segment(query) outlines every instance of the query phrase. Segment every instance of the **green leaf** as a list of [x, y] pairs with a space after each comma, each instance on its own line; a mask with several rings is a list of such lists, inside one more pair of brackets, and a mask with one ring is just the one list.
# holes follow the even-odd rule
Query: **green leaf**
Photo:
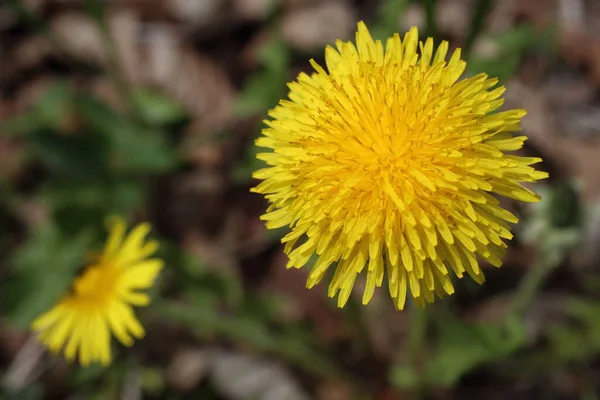
[[69, 287], [77, 271], [85, 262], [93, 241], [93, 236], [90, 231], [82, 230], [77, 235], [64, 237], [55, 224], [48, 223], [39, 230], [32, 233], [30, 240], [22, 247], [17, 250], [12, 258], [13, 271], [15, 275], [11, 281], [11, 285], [3, 293], [8, 318], [15, 324], [21, 326], [26, 326], [37, 316], [50, 308]]
[[262, 114], [272, 107], [276, 106], [285, 93], [287, 78], [287, 74], [280, 71], [262, 71], [250, 77], [238, 99], [234, 105], [234, 112], [241, 117], [256, 114]]
[[108, 143], [111, 168], [121, 173], [152, 173], [163, 172], [175, 168], [180, 160], [177, 154], [160, 131], [139, 128], [115, 113], [104, 104], [89, 96], [80, 96], [77, 102], [78, 109], [87, 122], [91, 131], [106, 139]]
[[486, 73], [489, 77], [497, 77], [500, 81], [504, 81], [513, 76], [516, 72], [526, 51], [536, 44], [539, 35], [528, 25], [521, 25], [508, 30], [499, 34], [492, 36], [486, 35], [497, 47], [499, 53], [493, 57], [475, 56], [471, 56], [467, 65], [468, 73], [472, 75], [482, 72]]
[[178, 165], [180, 160], [175, 150], [168, 144], [163, 136], [159, 132], [148, 130], [129, 130], [127, 133], [114, 131], [112, 135], [112, 164], [113, 168], [121, 172], [134, 173], [159, 173], [175, 169]]
[[43, 187], [39, 194], [39, 198], [48, 206], [53, 209], [65, 207], [69, 207], [98, 208], [104, 210], [106, 214], [129, 214], [135, 207], [141, 203], [144, 197], [144, 193], [145, 185], [138, 180], [128, 179], [123, 178], [116, 180], [88, 181], [84, 184], [69, 182], [54, 182]]
[[[259, 59], [264, 66], [262, 70], [251, 76], [234, 106], [234, 112], [241, 117], [256, 114], [263, 114], [276, 105], [285, 94], [288, 77], [288, 71], [291, 60], [290, 50], [281, 38], [275, 37], [259, 52]], [[244, 160], [233, 170], [232, 179], [238, 183], [247, 183], [251, 178], [252, 172], [264, 166], [264, 162], [256, 158], [257, 152], [267, 152], [269, 149], [259, 149], [253, 145], [248, 147]], [[262, 123], [257, 126], [257, 132], [262, 128]]]
[[261, 49], [258, 56], [260, 61], [263, 66], [263, 69], [251, 76], [245, 85], [239, 98], [234, 106], [234, 111], [241, 116], [245, 116], [257, 113], [261, 114], [265, 112], [276, 105], [285, 93], [289, 67], [291, 60], [290, 50], [284, 41], [279, 37], [274, 37], [270, 42]]
[[106, 367], [100, 364], [92, 364], [86, 367], [74, 368], [70, 375], [70, 381], [74, 386], [79, 387], [89, 385], [94, 382], [105, 376], [107, 371]]
[[390, 373], [390, 379], [397, 387], [405, 389], [414, 389], [419, 387], [422, 383], [423, 378], [412, 366], [408, 365], [400, 365], [393, 367]]
[[518, 232], [521, 238], [527, 243], [537, 242], [540, 250], [540, 256], [544, 264], [553, 267], [558, 266], [580, 243], [584, 234], [584, 223], [588, 210], [581, 200], [579, 193], [580, 189], [576, 183], [568, 181], [557, 183], [551, 187], [540, 186], [537, 190], [542, 196], [542, 201], [530, 207], [531, 214]]
[[438, 351], [428, 364], [427, 375], [429, 382], [449, 386], [453, 385], [466, 373], [484, 364], [510, 353], [526, 343], [526, 335], [524, 327], [517, 320], [512, 320], [505, 324], [486, 324], [466, 323], [452, 317], [444, 319], [439, 332]]
[[267, 230], [266, 235], [268, 240], [274, 242], [278, 242], [286, 235], [291, 232], [291, 228], [288, 226], [283, 226], [283, 227], [272, 229]]
[[571, 182], [567, 181], [554, 184], [549, 194], [548, 214], [547, 216], [551, 225], [557, 228], [567, 228], [581, 225], [583, 221], [584, 207], [580, 199], [578, 187]]
[[131, 129], [130, 124], [121, 116], [116, 113], [106, 104], [88, 94], [78, 94], [75, 100], [75, 107], [85, 122], [86, 128], [92, 132], [101, 136], [110, 136], [113, 131], [117, 130], [121, 132]]
[[[244, 342], [261, 349], [276, 349], [277, 345], [276, 341], [268, 327], [259, 320], [246, 316], [238, 316], [234, 318], [228, 318], [223, 326], [224, 333], [235, 338], [237, 335], [237, 340]], [[239, 334], [244, 331], [244, 336]]]
[[33, 383], [23, 388], [15, 390], [10, 389], [6, 389], [0, 392], [0, 399], [5, 400], [40, 400], [44, 398], [43, 393], [43, 386], [38, 382], [33, 382]]
[[165, 378], [161, 369], [155, 368], [144, 368], [141, 375], [141, 382], [140, 384], [143, 389], [145, 393], [156, 396], [165, 389], [166, 385]]
[[389, 37], [398, 32], [398, 22], [407, 9], [409, 4], [409, 0], [384, 0], [379, 7], [378, 14], [377, 23], [370, 29], [372, 36], [375, 40], [380, 40], [384, 41]]
[[597, 315], [600, 315], [600, 304], [596, 299], [592, 299], [580, 297], [565, 299], [562, 303], [564, 307], [562, 311], [566, 313], [566, 317], [552, 323], [548, 328], [545, 333], [547, 340], [549, 353], [553, 361], [559, 365], [578, 363], [588, 363], [600, 354], [600, 337], [597, 335], [600, 328], [600, 320]]
[[268, 71], [275, 72], [273, 71], [286, 72], [291, 61], [291, 53], [289, 48], [285, 41], [280, 36], [274, 36], [266, 45], [262, 47], [258, 54], [258, 59]]
[[72, 95], [66, 83], [59, 81], [49, 87], [30, 110], [11, 118], [0, 124], [0, 131], [2, 134], [23, 135], [34, 133], [43, 130], [49, 130], [60, 131], [65, 120], [69, 117], [73, 110], [72, 105], [73, 100]]
[[53, 174], [61, 176], [61, 178], [83, 180], [105, 177], [108, 159], [108, 142], [103, 138], [95, 135], [81, 134], [67, 136], [45, 131], [31, 135], [28, 145], [33, 153]]
[[202, 337], [210, 336], [221, 331], [221, 326], [223, 322], [218, 307], [218, 299], [211, 294], [201, 290], [199, 290], [190, 301], [192, 306], [184, 303], [170, 300], [158, 299], [153, 302], [152, 311], [165, 321], [179, 324], [188, 328], [198, 335]]
[[82, 183], [65, 181], [54, 181], [43, 187], [39, 194], [39, 198], [52, 212], [57, 223], [65, 233], [77, 232], [81, 226], [88, 226], [103, 227], [103, 222], [107, 215], [119, 215], [126, 216], [130, 215], [143, 204], [146, 186], [144, 181], [124, 178], [116, 180], [107, 179]]
[[487, 59], [472, 57], [467, 66], [467, 70], [470, 75], [474, 75], [481, 72], [488, 74], [488, 76], [498, 78], [502, 82], [507, 80], [516, 73], [521, 61], [521, 57], [516, 54], [510, 54], [505, 56], [489, 59]]
[[138, 89], [133, 94], [133, 98], [138, 114], [144, 122], [151, 126], [158, 127], [166, 126], [180, 122], [186, 118], [186, 113], [183, 107], [175, 101], [158, 92], [146, 89]]

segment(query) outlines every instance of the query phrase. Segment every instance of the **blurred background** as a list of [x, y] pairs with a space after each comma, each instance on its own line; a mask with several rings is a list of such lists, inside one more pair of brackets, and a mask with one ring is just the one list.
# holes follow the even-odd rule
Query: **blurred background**
[[[0, 11], [0, 399], [217, 399], [318, 400], [483, 399], [600, 399], [600, 214], [596, 207], [600, 183], [600, 0], [1, 0]], [[259, 166], [253, 144], [268, 110], [287, 94], [285, 84], [302, 71], [310, 71], [310, 57], [323, 64], [324, 46], [338, 39], [352, 39], [358, 19], [365, 21], [377, 39], [418, 26], [421, 32], [462, 48], [469, 65], [465, 76], [486, 72], [508, 87], [506, 108], [527, 108], [522, 131], [530, 138], [522, 154], [544, 157], [542, 167], [552, 178], [534, 188], [544, 199], [535, 206], [504, 204], [521, 218], [502, 270], [486, 266], [487, 283], [481, 287], [467, 280], [458, 284], [457, 294], [424, 310], [395, 311], [384, 286], [367, 307], [360, 305], [362, 282], [356, 284], [356, 295], [342, 311], [326, 295], [324, 284], [310, 291], [304, 288], [307, 269], [287, 271], [279, 240], [286, 230], [267, 232], [258, 217], [267, 207], [261, 196], [250, 194], [251, 172]], [[27, 326], [67, 289], [88, 251], [103, 244], [105, 216], [118, 213], [132, 223], [150, 220], [167, 266], [153, 293], [153, 304], [137, 312], [148, 333], [130, 349], [115, 345], [116, 360], [108, 367], [80, 367], [47, 355], [33, 340]]]

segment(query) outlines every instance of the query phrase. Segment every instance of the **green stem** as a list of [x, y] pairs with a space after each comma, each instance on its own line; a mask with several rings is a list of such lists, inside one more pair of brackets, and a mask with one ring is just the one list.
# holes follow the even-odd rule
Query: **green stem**
[[425, 9], [427, 26], [426, 29], [426, 37], [430, 37], [435, 38], [437, 35], [437, 30], [435, 17], [435, 13], [437, 6], [437, 0], [422, 0], [423, 5]]
[[[411, 323], [407, 340], [407, 361], [411, 367], [416, 376], [420, 376], [422, 368], [421, 364], [422, 356], [425, 340], [427, 321], [427, 315], [425, 310], [417, 308], [413, 301], [411, 304]], [[423, 386], [419, 381], [412, 390], [410, 394], [410, 398], [416, 400], [423, 398]]]
[[546, 261], [542, 255], [538, 255], [536, 262], [532, 265], [521, 282], [517, 291], [510, 309], [509, 315], [513, 317], [519, 317], [523, 315], [550, 274], [554, 270], [554, 265]]

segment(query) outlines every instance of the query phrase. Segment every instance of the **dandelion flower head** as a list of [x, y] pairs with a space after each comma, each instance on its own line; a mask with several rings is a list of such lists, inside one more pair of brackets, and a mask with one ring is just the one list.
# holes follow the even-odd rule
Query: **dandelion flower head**
[[109, 221], [109, 236], [102, 253], [74, 280], [71, 290], [47, 312], [37, 318], [32, 325], [33, 330], [38, 332], [38, 340], [52, 352], [57, 353], [63, 350], [67, 359], [71, 361], [78, 357], [83, 366], [96, 362], [106, 365], [111, 362], [111, 333], [124, 345], [131, 346], [135, 338], [143, 338], [144, 330], [134, 313], [133, 306], [144, 306], [150, 303], [149, 295], [139, 292], [152, 286], [164, 264], [161, 259], [150, 258], [156, 251], [159, 244], [155, 241], [146, 241], [146, 237], [150, 230], [149, 224], [139, 224], [127, 236], [125, 222], [117, 217]]
[[484, 74], [458, 81], [466, 67], [458, 48], [447, 62], [448, 43], [443, 41], [435, 51], [432, 38], [419, 42], [417, 29], [413, 28], [402, 38], [397, 34], [383, 42], [373, 40], [365, 24], [359, 22], [356, 43], [337, 41], [336, 48], [327, 47], [325, 51], [326, 70], [311, 59], [315, 72], [310, 75], [302, 73], [289, 86], [289, 100], [283, 100], [270, 113], [263, 134], [256, 142], [257, 146], [272, 150], [258, 155], [268, 166], [253, 173], [255, 178], [263, 181], [251, 190], [264, 195], [271, 205], [262, 217], [268, 228], [291, 227], [291, 232], [282, 239], [289, 259], [288, 268], [300, 268], [317, 255], [306, 285], [311, 288], [322, 279], [330, 267], [336, 268], [328, 289], [330, 298], [337, 294], [340, 308], [347, 302], [358, 274], [367, 274], [362, 304], [367, 304], [386, 274], [390, 293], [396, 308], [402, 309], [409, 293], [418, 306], [454, 292], [451, 274], [461, 278], [466, 274], [480, 284], [485, 280], [477, 258], [500, 268], [506, 245], [503, 240], [512, 238], [509, 223], [517, 223], [517, 217], [501, 207], [493, 193], [526, 202], [537, 202], [540, 197], [520, 184], [548, 177], [545, 172], [536, 171], [531, 165], [540, 162], [540, 158], [522, 157], [506, 153], [521, 148], [526, 137], [511, 134], [520, 129], [519, 121], [527, 113], [523, 110], [497, 111], [502, 105], [504, 88]]

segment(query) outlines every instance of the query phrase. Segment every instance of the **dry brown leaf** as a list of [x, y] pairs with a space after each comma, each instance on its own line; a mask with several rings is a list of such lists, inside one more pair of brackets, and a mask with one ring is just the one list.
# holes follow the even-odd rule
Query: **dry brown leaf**
[[523, 131], [528, 136], [535, 147], [553, 164], [563, 177], [577, 176], [582, 181], [584, 198], [593, 199], [600, 195], [600, 181], [596, 178], [600, 173], [600, 142], [587, 140], [576, 139], [567, 135], [561, 130], [556, 118], [555, 111], [551, 109], [547, 98], [541, 96], [538, 90], [514, 79], [507, 85], [510, 89], [507, 93], [507, 106], [518, 108], [524, 108], [528, 110], [528, 114], [522, 121]]
[[212, 60], [200, 54], [194, 49], [180, 42], [174, 32], [164, 27], [155, 27], [149, 31], [143, 64], [146, 68], [137, 70], [143, 74], [145, 82], [159, 88], [176, 100], [182, 103], [186, 108], [197, 120], [196, 128], [201, 132], [213, 132], [223, 129], [230, 120], [234, 95], [233, 86], [228, 77]]
[[89, 91], [103, 101], [113, 109], [120, 112], [124, 112], [126, 109], [126, 105], [124, 101], [110, 77], [104, 76], [91, 80], [89, 84]]
[[[76, 12], [65, 12], [54, 18], [49, 26], [67, 52], [78, 58], [93, 63], [107, 67], [109, 60], [106, 48], [98, 27], [92, 19], [84, 13]], [[108, 22], [109, 30], [115, 49], [119, 67], [129, 81], [133, 83], [139, 83], [139, 69], [141, 65], [138, 48], [140, 27], [140, 22], [134, 11], [126, 9], [119, 9], [108, 14]]]
[[252, 37], [245, 46], [242, 51], [240, 55], [240, 63], [244, 69], [248, 70], [256, 68], [260, 66], [259, 54], [263, 48], [271, 42], [272, 35], [272, 31], [269, 29], [263, 29]]
[[473, 46], [473, 55], [478, 58], [490, 60], [500, 56], [501, 49], [496, 41], [488, 37], [481, 37], [476, 39]]
[[375, 399], [378, 400], [405, 400], [405, 397], [400, 395], [395, 389], [391, 388], [384, 388], [381, 393], [379, 393], [377, 398]]
[[298, 383], [296, 379], [284, 365], [278, 362], [264, 359], [255, 356], [224, 350], [214, 350], [210, 374], [213, 384], [228, 398], [234, 400], [249, 400], [253, 399], [272, 400], [308, 400], [309, 398]]
[[354, 399], [354, 389], [348, 382], [334, 381], [325, 381], [318, 386], [317, 391], [318, 395], [318, 399], [323, 400], [349, 400]]
[[[224, 128], [230, 119], [234, 92], [233, 86], [228, 77], [213, 61], [181, 41], [181, 32], [172, 25], [162, 24], [146, 24], [143, 30], [139, 18], [132, 10], [120, 9], [109, 13], [109, 23], [110, 33], [113, 38], [120, 68], [128, 82], [135, 85], [152, 85], [183, 104], [193, 117], [197, 120], [195, 126], [200, 133], [218, 131]], [[108, 67], [108, 60], [103, 43], [97, 28], [89, 17], [81, 13], [69, 12], [60, 15], [51, 22], [52, 29], [64, 44], [68, 51], [81, 59]], [[97, 90], [114, 104], [116, 96], [106, 84], [97, 82]]]
[[203, 263], [206, 268], [213, 269], [237, 275], [239, 265], [236, 255], [240, 233], [239, 225], [242, 223], [234, 211], [226, 215], [224, 224], [216, 235], [209, 235], [196, 230], [190, 229], [184, 233], [182, 243], [182, 248], [186, 250], [189, 254], [197, 256]]
[[553, 108], [558, 108], [579, 107], [588, 105], [593, 103], [597, 89], [594, 85], [590, 85], [590, 83], [582, 73], [574, 69], [560, 71], [551, 74], [543, 84], [541, 88], [543, 92], [542, 95], [546, 97]]
[[0, 331], [0, 348], [4, 354], [11, 358], [18, 353], [19, 349], [21, 349], [26, 343], [29, 336], [29, 332], [20, 329], [14, 328], [7, 324], [2, 324]]
[[0, 178], [10, 181], [18, 176], [23, 170], [25, 158], [25, 151], [21, 142], [8, 138], [0, 137]]
[[220, 172], [206, 168], [183, 172], [166, 180], [166, 187], [162, 188], [159, 194], [165, 204], [169, 204], [169, 208], [158, 207], [162, 218], [165, 218], [165, 223], [172, 227], [174, 232], [186, 232], [204, 227], [207, 232], [215, 232], [222, 227], [225, 210], [224, 198], [226, 191], [226, 181]]
[[223, 165], [224, 161], [224, 156], [222, 147], [213, 143], [206, 143], [188, 149], [188, 151], [183, 150], [187, 154], [186, 158], [199, 167], [206, 167], [217, 168]]
[[[496, 2], [495, 7], [505, 13], [513, 24], [516, 21], [525, 19], [531, 22], [538, 27], [545, 27], [555, 23], [558, 11], [558, 0], [530, 0], [526, 1], [520, 0], [505, 0]], [[497, 23], [499, 29], [503, 30], [509, 26], [502, 26], [493, 20], [494, 14], [492, 12], [491, 20], [493, 28]]]
[[76, 12], [65, 12], [50, 20], [50, 29], [65, 49], [78, 58], [86, 61], [105, 65], [106, 61], [106, 56], [101, 38], [97, 27], [91, 18], [84, 13]]
[[49, 0], [21, 0], [22, 6], [29, 12], [33, 13], [37, 13], [41, 12], [44, 7], [49, 3]]
[[[471, 12], [472, 2], [468, 0], [443, 0], [445, 1], [440, 1], [437, 7], [436, 17], [437, 27], [440, 31], [455, 37], [461, 38], [464, 37], [469, 26]], [[423, 15], [423, 25], [425, 22], [424, 11], [422, 11]]]
[[313, 5], [322, 2], [322, 0], [283, 0], [283, 3], [285, 7], [293, 7], [300, 6]]
[[306, 51], [311, 51], [323, 47], [324, 45], [333, 43], [338, 39], [346, 40], [350, 38], [356, 27], [356, 19], [355, 10], [345, 1], [335, 1], [334, 0], [301, 7], [293, 7], [286, 10], [280, 20], [281, 31], [284, 39], [293, 47]]
[[54, 53], [54, 49], [46, 38], [42, 36], [33, 36], [26, 39], [15, 48], [14, 55], [9, 59], [13, 60], [15, 68], [19, 71], [32, 69], [39, 65], [45, 58]]
[[407, 337], [410, 324], [410, 312], [398, 312], [394, 307], [386, 287], [378, 289], [369, 305], [363, 308], [362, 316], [364, 325], [368, 331], [370, 344], [374, 354], [378, 357], [385, 360], [397, 360], [401, 359], [404, 349], [405, 338]]
[[566, 60], [576, 66], [585, 65], [588, 69], [591, 80], [598, 86], [600, 85], [600, 37], [594, 37], [588, 34], [575, 31], [566, 31], [561, 34], [560, 39], [561, 50]]
[[109, 13], [108, 18], [110, 33], [120, 65], [119, 67], [127, 80], [133, 84], [143, 84], [139, 71], [143, 66], [139, 50], [141, 23], [137, 15], [133, 11], [126, 9], [122, 9], [117, 11]]
[[180, 20], [193, 25], [202, 27], [213, 26], [223, 19], [228, 14], [229, 0], [168, 0], [166, 3], [167, 7], [174, 16]]
[[[308, 273], [308, 268], [299, 269], [285, 269], [288, 257], [282, 252], [278, 252], [273, 259], [269, 277], [263, 286], [263, 290], [272, 294], [276, 294], [286, 298], [289, 303], [287, 307], [294, 312], [295, 320], [307, 319], [315, 324], [318, 336], [325, 342], [331, 342], [348, 337], [348, 333], [342, 325], [342, 317], [330, 304], [326, 297], [326, 282], [311, 289], [307, 289], [305, 285]], [[285, 314], [281, 318], [291, 318], [290, 314]]]
[[45, 225], [49, 219], [49, 211], [46, 205], [40, 201], [34, 200], [20, 202], [17, 212], [21, 221], [23, 221], [30, 231], [34, 231]]
[[8, 30], [15, 26], [18, 22], [18, 17], [7, 7], [3, 7], [5, 8], [0, 8], [0, 32]]
[[411, 3], [408, 7], [405, 13], [399, 18], [400, 32], [407, 32], [413, 27], [417, 27], [421, 33], [423, 33], [426, 25], [426, 20], [425, 11], [422, 5], [417, 3]]
[[564, 398], [579, 398], [584, 397], [583, 393], [588, 391], [589, 384], [584, 376], [579, 372], [569, 371], [565, 368], [556, 368], [551, 373], [549, 380], [551, 383], [553, 391], [556, 396], [560, 396]]
[[558, 23], [562, 31], [571, 32], [585, 32], [586, 28], [586, 18], [584, 0], [558, 0]]
[[177, 351], [173, 356], [166, 370], [166, 378], [170, 385], [177, 390], [186, 391], [192, 390], [205, 376], [210, 366], [210, 361], [209, 352], [202, 348], [184, 348]]
[[259, 21], [264, 18], [269, 10], [274, 4], [277, 0], [233, 0], [233, 9], [235, 10], [235, 14], [239, 16], [243, 20], [255, 21]]
[[48, 89], [54, 81], [55, 77], [51, 75], [41, 75], [22, 85], [14, 101], [15, 113], [21, 113], [27, 111], [38, 102], [40, 98]]

